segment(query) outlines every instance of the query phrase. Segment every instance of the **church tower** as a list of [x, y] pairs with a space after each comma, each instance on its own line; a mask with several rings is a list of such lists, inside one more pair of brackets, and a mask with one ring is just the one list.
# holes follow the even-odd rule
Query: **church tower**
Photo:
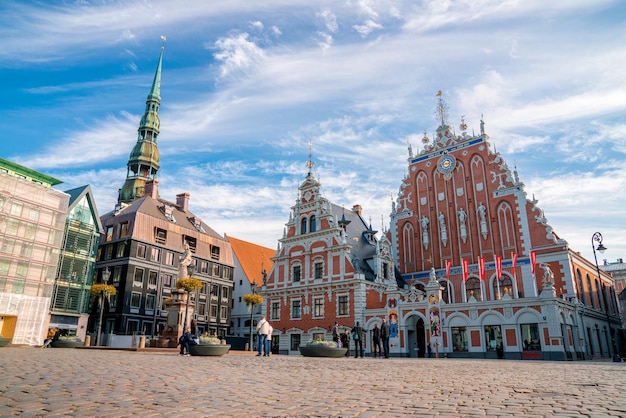
[[145, 111], [138, 128], [138, 139], [130, 154], [127, 166], [127, 177], [123, 186], [119, 191], [118, 199], [118, 203], [128, 203], [136, 199], [144, 196], [146, 183], [150, 180], [156, 179], [159, 168], [159, 153], [157, 145], [157, 139], [159, 132], [160, 123], [158, 113], [160, 105], [160, 89], [162, 61], [164, 46], [162, 46], [158, 63], [151, 90], [147, 97]]

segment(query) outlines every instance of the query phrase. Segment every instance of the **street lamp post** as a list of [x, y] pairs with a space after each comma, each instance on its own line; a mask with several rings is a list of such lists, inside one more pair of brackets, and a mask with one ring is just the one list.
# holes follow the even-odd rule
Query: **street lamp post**
[[[253, 318], [254, 303], [251, 303], [250, 314], [250, 320], [249, 333], [250, 331], [249, 338], [249, 351], [253, 351], [253, 336], [252, 332]], [[252, 281], [251, 286], [252, 294], [256, 294], [256, 283]]]
[[[606, 317], [608, 325], [608, 329], [610, 336], [611, 343], [611, 347], [608, 347], [609, 351], [609, 355], [615, 357], [617, 354], [611, 323], [609, 308], [607, 297], [607, 287], [603, 284], [600, 271], [596, 253], [596, 250], [601, 253], [605, 252], [607, 248], [603, 245], [603, 238], [600, 232], [595, 232], [592, 237], [592, 246], [594, 257], [599, 283], [601, 285]], [[595, 242], [599, 243], [596, 248]], [[611, 354], [611, 348], [613, 351]]]
[[[102, 292], [99, 298], [100, 312], [98, 325], [96, 337], [96, 346], [100, 345], [101, 340], [100, 336], [102, 327], [103, 315], [104, 306], [105, 292]], [[110, 271], [108, 267], [102, 272], [102, 278], [104, 284], [108, 284], [108, 281], [110, 277]]]

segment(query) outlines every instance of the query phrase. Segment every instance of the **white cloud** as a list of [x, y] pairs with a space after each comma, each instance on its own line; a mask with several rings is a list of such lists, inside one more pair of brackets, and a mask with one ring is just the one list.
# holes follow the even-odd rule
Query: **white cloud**
[[372, 20], [368, 19], [361, 25], [354, 25], [353, 27], [362, 37], [366, 37], [368, 35], [373, 31], [378, 29], [382, 29], [383, 27], [382, 25]]
[[215, 58], [223, 63], [221, 67], [220, 77], [233, 77], [240, 73], [245, 73], [249, 70], [253, 70], [265, 60], [265, 52], [254, 43], [248, 40], [250, 34], [244, 33], [240, 33], [227, 37], [223, 37], [217, 40], [214, 46], [219, 51], [214, 53]]

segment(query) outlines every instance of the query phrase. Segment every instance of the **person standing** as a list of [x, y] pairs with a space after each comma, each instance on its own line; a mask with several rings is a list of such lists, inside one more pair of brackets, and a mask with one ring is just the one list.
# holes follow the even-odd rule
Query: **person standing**
[[272, 338], [273, 327], [269, 323], [267, 337], [265, 343], [264, 356], [270, 356], [271, 352]]
[[346, 352], [345, 357], [349, 357], [350, 355], [350, 338], [349, 333], [347, 328], [344, 333], [340, 335], [342, 346], [342, 347], [347, 348]]
[[337, 343], [339, 342], [340, 338], [339, 332], [338, 329], [338, 323], [335, 321], [334, 325], [332, 329], [332, 337], [334, 342]]
[[355, 344], [355, 358], [359, 357], [363, 358], [363, 354], [362, 329], [359, 322], [357, 321], [355, 326], [352, 330], [352, 338]]
[[269, 330], [270, 324], [263, 315], [257, 325], [258, 343], [258, 351], [257, 356], [262, 356], [262, 351], [264, 351], [266, 341]]
[[381, 353], [380, 338], [380, 330], [378, 326], [378, 324], [374, 324], [374, 327], [372, 331], [373, 354], [374, 358], [378, 357], [382, 357]]
[[387, 323], [385, 318], [383, 318], [381, 327], [380, 336], [382, 341], [382, 345], [385, 358], [389, 358], [389, 347], [390, 327], [388, 323]]
[[185, 355], [189, 356], [190, 355], [189, 350], [189, 346], [191, 338], [190, 332], [190, 328], [184, 332], [183, 333], [179, 339], [178, 345], [180, 345], [180, 350], [179, 355], [181, 356]]

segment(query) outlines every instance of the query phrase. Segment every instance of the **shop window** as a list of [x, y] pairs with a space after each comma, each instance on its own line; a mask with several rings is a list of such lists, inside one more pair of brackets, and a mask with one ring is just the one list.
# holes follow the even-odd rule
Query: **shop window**
[[520, 324], [520, 331], [522, 343], [522, 347], [524, 351], [529, 350], [541, 350], [541, 345], [539, 337], [539, 327], [537, 323], [532, 323], [528, 324]]
[[468, 340], [467, 327], [452, 327], [451, 329], [453, 345], [453, 352], [468, 352]]
[[502, 340], [501, 325], [492, 325], [490, 326], [485, 326], [484, 331], [486, 347], [486, 351], [496, 351], [496, 347], [500, 344], [502, 344]]

